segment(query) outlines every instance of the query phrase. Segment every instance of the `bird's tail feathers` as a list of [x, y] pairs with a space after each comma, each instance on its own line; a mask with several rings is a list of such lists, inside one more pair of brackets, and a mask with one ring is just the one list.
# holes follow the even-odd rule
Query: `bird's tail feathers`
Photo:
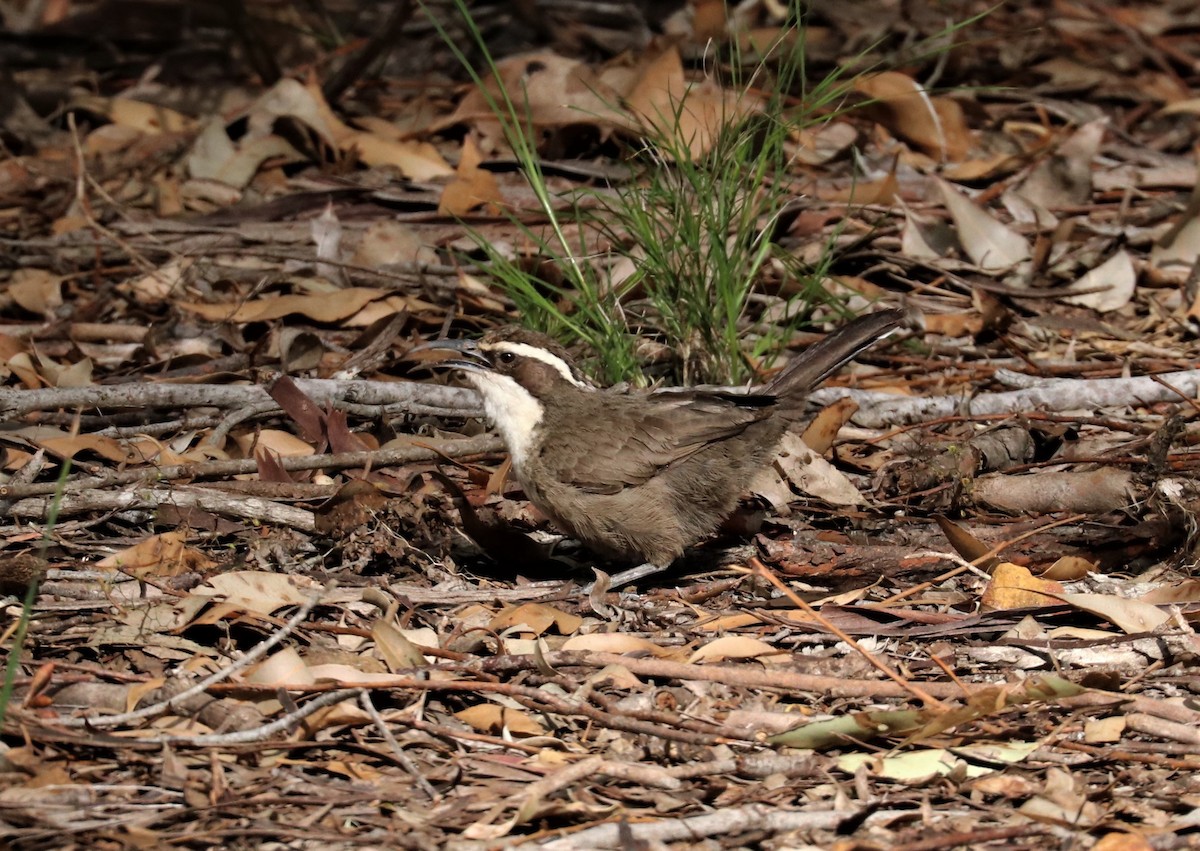
[[796, 356], [766, 387], [766, 391], [778, 397], [786, 404], [804, 406], [804, 397], [823, 381], [861, 353], [904, 326], [907, 314], [901, 310], [885, 310], [861, 316], [831, 333]]

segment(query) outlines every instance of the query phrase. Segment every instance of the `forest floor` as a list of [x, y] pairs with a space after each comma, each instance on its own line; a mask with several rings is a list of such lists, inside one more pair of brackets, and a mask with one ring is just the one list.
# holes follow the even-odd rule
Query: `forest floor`
[[[758, 269], [743, 329], [746, 343], [777, 336], [795, 353], [854, 313], [903, 304], [915, 325], [831, 380], [813, 399], [814, 423], [753, 487], [758, 514], [635, 588], [609, 585], [613, 566], [564, 541], [547, 557], [550, 523], [527, 502], [468, 390], [411, 370], [403, 357], [417, 343], [523, 320], [495, 280], [480, 239], [570, 303], [569, 280], [541, 250], [549, 222], [478, 86], [467, 80], [427, 15], [442, 15], [450, 42], [471, 44], [449, 5], [67, 2], [0, 5], [0, 462], [0, 634], [9, 661], [0, 752], [0, 846], [18, 848], [798, 849], [1179, 848], [1200, 844], [1200, 580], [1193, 578], [1200, 434], [1200, 18], [1195, 2], [813, 3], [800, 32], [775, 3], [694, 3], [671, 17], [654, 4], [473, 3], [501, 80], [529, 112], [548, 195], [568, 218], [580, 193], [637, 191], [649, 132], [675, 134], [699, 162], [751, 95], [723, 87], [720, 44], [802, 39], [812, 80], [840, 71], [845, 88], [788, 134], [787, 166], [769, 177], [790, 201], [762, 231], [776, 253], [815, 271], [804, 281], [778, 261]], [[570, 221], [567, 234], [617, 287], [642, 256], [632, 239]], [[635, 286], [623, 303], [651, 372], [689, 364], [662, 342]], [[797, 299], [820, 289], [799, 331], [787, 323]], [[366, 71], [354, 57], [388, 47]]]

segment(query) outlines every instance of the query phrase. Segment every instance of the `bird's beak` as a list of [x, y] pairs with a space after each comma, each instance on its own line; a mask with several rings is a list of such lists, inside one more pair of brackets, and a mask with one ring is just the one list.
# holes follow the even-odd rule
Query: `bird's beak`
[[441, 339], [422, 344], [410, 349], [404, 358], [418, 361], [432, 368], [455, 368], [478, 372], [490, 370], [490, 364], [479, 348], [475, 341], [462, 339]]

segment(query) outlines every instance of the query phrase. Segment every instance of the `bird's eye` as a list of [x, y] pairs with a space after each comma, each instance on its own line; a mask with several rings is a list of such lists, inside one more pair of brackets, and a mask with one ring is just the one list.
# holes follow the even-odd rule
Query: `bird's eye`
[[497, 359], [501, 364], [511, 364], [516, 360], [516, 356], [513, 352], [507, 351], [502, 351], [498, 353]]

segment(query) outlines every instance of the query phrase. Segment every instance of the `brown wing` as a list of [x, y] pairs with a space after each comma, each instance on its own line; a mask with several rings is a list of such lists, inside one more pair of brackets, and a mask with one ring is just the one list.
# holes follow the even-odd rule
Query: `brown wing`
[[[625, 487], [640, 485], [708, 445], [739, 435], [750, 425], [769, 416], [775, 403], [774, 396], [694, 392], [662, 392], [647, 398], [597, 392], [586, 401], [591, 410], [572, 412], [571, 439], [543, 447], [542, 461], [555, 478], [591, 493], [615, 493]], [[547, 422], [543, 434], [566, 434], [561, 424]]]

